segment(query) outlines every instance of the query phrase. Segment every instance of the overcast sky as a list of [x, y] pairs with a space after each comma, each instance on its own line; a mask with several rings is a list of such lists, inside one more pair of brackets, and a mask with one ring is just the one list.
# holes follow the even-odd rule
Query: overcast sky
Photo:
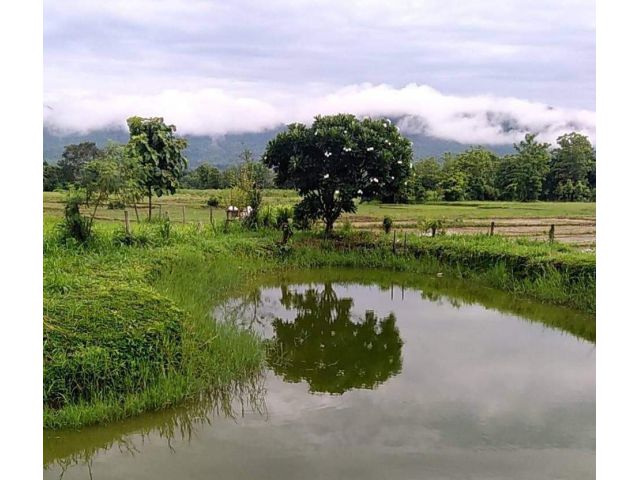
[[[231, 132], [256, 131], [295, 121], [308, 121], [317, 113], [351, 112], [359, 115], [412, 116], [406, 127], [440, 137], [470, 143], [511, 143], [527, 130], [539, 131], [547, 139], [569, 130], [579, 130], [595, 139], [595, 0], [521, 0], [341, 1], [280, 0], [260, 1], [134, 0], [99, 2], [44, 0], [44, 25], [45, 123], [62, 129], [79, 131], [124, 124], [127, 115], [162, 115], [183, 133], [216, 135]], [[505, 122], [517, 129], [505, 133]]]

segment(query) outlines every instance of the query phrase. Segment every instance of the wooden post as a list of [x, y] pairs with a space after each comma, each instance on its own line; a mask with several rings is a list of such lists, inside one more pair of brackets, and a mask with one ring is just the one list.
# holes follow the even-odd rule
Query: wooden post
[[183, 204], [182, 209], [182, 220], [183, 226], [186, 222], [185, 207]]
[[495, 221], [492, 221], [490, 227], [490, 236], [493, 236], [494, 235]]
[[394, 229], [393, 241], [393, 245], [392, 250], [395, 255], [396, 251], [396, 230]]
[[125, 231], [127, 236], [131, 235], [130, 234], [130, 231], [129, 214], [128, 210], [124, 210], [125, 224]]
[[213, 225], [213, 208], [214, 207], [210, 206], [210, 224]]
[[548, 234], [549, 240], [549, 242], [552, 243], [554, 242], [555, 232], [555, 226], [553, 223], [550, 227], [550, 229]]

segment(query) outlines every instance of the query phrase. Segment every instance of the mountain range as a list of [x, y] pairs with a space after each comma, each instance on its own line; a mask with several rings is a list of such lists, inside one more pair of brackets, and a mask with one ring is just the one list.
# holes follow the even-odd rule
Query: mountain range
[[[189, 168], [194, 168], [201, 164], [207, 163], [223, 168], [240, 162], [240, 153], [246, 148], [253, 152], [256, 159], [262, 155], [268, 141], [287, 127], [283, 125], [277, 128], [260, 132], [235, 133], [213, 137], [197, 135], [184, 135], [188, 143], [185, 155], [189, 162]], [[45, 126], [43, 130], [43, 159], [49, 163], [55, 163], [60, 158], [66, 145], [84, 142], [94, 142], [100, 148], [106, 145], [109, 140], [121, 143], [126, 143], [130, 137], [126, 129], [108, 128], [96, 130], [86, 133], [60, 133]], [[418, 159], [431, 156], [438, 157], [447, 152], [456, 153], [466, 150], [472, 145], [442, 139], [422, 134], [410, 133], [403, 134], [413, 142], [414, 158]], [[482, 145], [500, 155], [511, 153], [514, 148], [510, 145]]]

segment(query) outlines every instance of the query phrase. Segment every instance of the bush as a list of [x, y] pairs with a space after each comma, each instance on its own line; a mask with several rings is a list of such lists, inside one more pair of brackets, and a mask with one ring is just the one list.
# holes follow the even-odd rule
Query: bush
[[433, 219], [429, 220], [427, 219], [423, 219], [418, 222], [418, 228], [425, 233], [429, 233], [430, 231], [432, 237], [434, 237], [438, 234], [443, 235], [446, 233], [444, 228], [445, 222], [443, 219]]
[[206, 203], [207, 205], [208, 206], [216, 208], [220, 205], [220, 199], [216, 197], [212, 196], [211, 198], [210, 196]]
[[270, 207], [263, 208], [258, 214], [257, 222], [260, 227], [268, 228], [272, 228], [276, 225], [274, 217]]
[[169, 218], [167, 214], [166, 216], [165, 215], [159, 222], [159, 233], [162, 240], [166, 242], [169, 240], [171, 233], [171, 223]]
[[90, 219], [82, 216], [80, 212], [80, 205], [82, 202], [81, 196], [72, 194], [68, 198], [66, 201], [64, 213], [64, 220], [60, 227], [61, 232], [63, 239], [72, 239], [84, 245], [92, 236], [92, 223]]
[[393, 225], [393, 221], [389, 216], [385, 216], [383, 220], [382, 225], [383, 229], [386, 234], [390, 233], [391, 230]]
[[284, 206], [286, 207], [277, 207], [275, 216], [276, 228], [280, 229], [292, 219], [294, 214], [293, 208]]
[[347, 218], [345, 218], [342, 223], [341, 231], [342, 233], [347, 234], [351, 233], [353, 229], [351, 221]]

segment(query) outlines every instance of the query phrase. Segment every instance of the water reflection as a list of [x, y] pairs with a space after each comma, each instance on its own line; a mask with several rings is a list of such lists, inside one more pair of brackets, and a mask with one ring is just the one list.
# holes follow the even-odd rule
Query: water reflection
[[270, 345], [269, 365], [259, 382], [176, 410], [143, 415], [123, 422], [71, 432], [45, 432], [45, 478], [85, 479], [178, 478], [345, 478], [362, 479], [405, 478], [530, 478], [595, 478], [595, 318], [574, 311], [528, 301], [462, 281], [400, 273], [336, 270], [304, 272], [278, 272], [235, 287], [235, 297], [211, 312], [215, 318], [233, 321], [260, 332]]
[[179, 407], [151, 413], [113, 423], [88, 427], [80, 430], [44, 430], [43, 452], [45, 469], [59, 469], [59, 478], [63, 478], [69, 467], [79, 466], [86, 468], [87, 474], [91, 479], [93, 459], [101, 453], [113, 450], [132, 456], [140, 454], [140, 448], [153, 437], [163, 439], [166, 443], [168, 453], [175, 453], [174, 443], [178, 441], [189, 444], [201, 428], [214, 427], [216, 417], [236, 419], [243, 416], [248, 412], [256, 413], [266, 418], [267, 412], [264, 398], [266, 393], [264, 376], [260, 375], [242, 382], [208, 393], [193, 401]]
[[373, 388], [400, 372], [402, 367], [402, 342], [393, 312], [381, 320], [371, 309], [365, 312], [364, 318], [355, 318], [351, 312], [354, 302], [352, 298], [338, 296], [331, 283], [325, 283], [323, 288], [309, 288], [302, 292], [292, 290], [286, 285], [281, 287], [280, 304], [287, 310], [295, 310], [296, 316], [292, 322], [279, 317], [272, 321], [273, 337], [269, 364], [274, 372], [288, 382], [308, 382], [311, 392], [323, 392], [339, 394], [354, 388]]

